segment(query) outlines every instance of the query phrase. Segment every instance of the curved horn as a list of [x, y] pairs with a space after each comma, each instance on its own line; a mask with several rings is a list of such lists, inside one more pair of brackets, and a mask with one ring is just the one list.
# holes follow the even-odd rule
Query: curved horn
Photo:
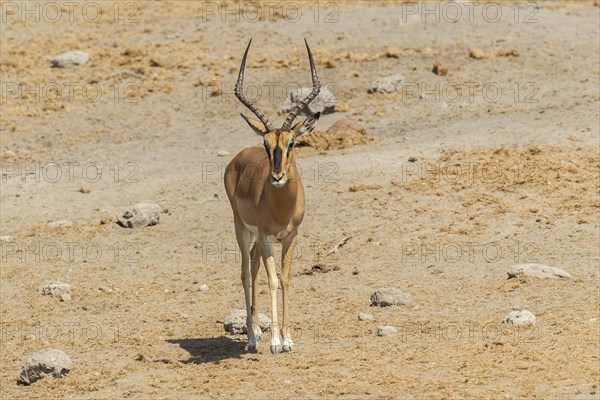
[[319, 94], [320, 90], [320, 82], [319, 82], [312, 54], [306, 39], [304, 39], [306, 46], [310, 63], [311, 73], [312, 77], [313, 87], [311, 92], [306, 98], [296, 105], [288, 115], [281, 129], [281, 130], [286, 131], [290, 129], [292, 123], [296, 117], [299, 111], [300, 111], [305, 107]]
[[250, 110], [258, 117], [265, 127], [268, 132], [275, 130], [268, 120], [266, 116], [248, 99], [243, 95], [242, 91], [244, 72], [247, 55], [252, 41], [252, 37], [248, 44], [243, 57], [241, 64], [237, 81], [235, 87], [234, 92], [237, 98]]

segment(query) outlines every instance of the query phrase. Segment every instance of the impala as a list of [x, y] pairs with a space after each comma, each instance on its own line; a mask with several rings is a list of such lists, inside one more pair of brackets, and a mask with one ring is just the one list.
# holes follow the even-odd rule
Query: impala
[[[262, 334], [258, 319], [258, 296], [257, 279], [261, 256], [267, 272], [271, 301], [272, 323], [270, 349], [273, 354], [292, 351], [294, 343], [291, 337], [289, 315], [289, 292], [291, 263], [297, 240], [297, 230], [303, 219], [305, 208], [304, 189], [295, 162], [294, 145], [297, 138], [312, 131], [321, 115], [317, 113], [292, 125], [298, 113], [318, 95], [320, 88], [312, 54], [305, 38], [311, 72], [313, 88], [310, 94], [291, 111], [280, 129], [275, 129], [265, 116], [242, 92], [245, 64], [252, 39], [250, 39], [243, 57], [234, 91], [238, 99], [259, 118], [260, 122], [241, 114], [253, 131], [263, 139], [264, 147], [249, 147], [237, 154], [227, 166], [224, 179], [225, 187], [233, 212], [236, 237], [241, 253], [241, 278], [244, 290], [247, 315], [248, 351], [256, 351]], [[280, 332], [277, 308], [277, 292], [279, 284], [275, 266], [273, 244], [274, 240], [282, 243], [282, 265], [281, 278], [283, 303], [283, 318]], [[283, 332], [283, 343], [280, 339]]]

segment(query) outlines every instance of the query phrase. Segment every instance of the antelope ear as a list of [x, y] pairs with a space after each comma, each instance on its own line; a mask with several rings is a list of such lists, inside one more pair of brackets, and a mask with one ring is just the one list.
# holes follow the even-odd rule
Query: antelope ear
[[320, 117], [320, 111], [311, 116], [295, 124], [291, 130], [295, 138], [308, 133], [312, 132], [316, 125]]
[[253, 119], [247, 117], [243, 114], [241, 114], [241, 115], [248, 124], [253, 130], [256, 134], [262, 137], [263, 136], [267, 133], [265, 128], [262, 124], [262, 123]]

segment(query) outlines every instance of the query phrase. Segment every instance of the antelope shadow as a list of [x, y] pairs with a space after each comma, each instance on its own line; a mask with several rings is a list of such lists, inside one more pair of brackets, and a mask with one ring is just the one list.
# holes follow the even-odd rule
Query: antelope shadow
[[181, 362], [188, 364], [193, 363], [197, 364], [208, 363], [216, 363], [222, 360], [228, 359], [241, 358], [242, 354], [249, 354], [245, 348], [245, 342], [240, 339], [235, 339], [225, 336], [189, 339], [177, 339], [167, 340], [168, 343], [180, 345], [179, 346], [190, 354], [190, 358]]

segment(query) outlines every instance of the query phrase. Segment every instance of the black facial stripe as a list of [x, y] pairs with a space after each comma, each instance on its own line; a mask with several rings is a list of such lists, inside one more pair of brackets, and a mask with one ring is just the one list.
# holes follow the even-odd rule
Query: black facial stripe
[[267, 144], [268, 143], [264, 142], [264, 146], [268, 157], [270, 161], [271, 158], [271, 155]]
[[274, 162], [274, 172], [277, 173], [281, 172], [282, 156], [282, 151], [278, 143], [276, 147], [273, 152]]

